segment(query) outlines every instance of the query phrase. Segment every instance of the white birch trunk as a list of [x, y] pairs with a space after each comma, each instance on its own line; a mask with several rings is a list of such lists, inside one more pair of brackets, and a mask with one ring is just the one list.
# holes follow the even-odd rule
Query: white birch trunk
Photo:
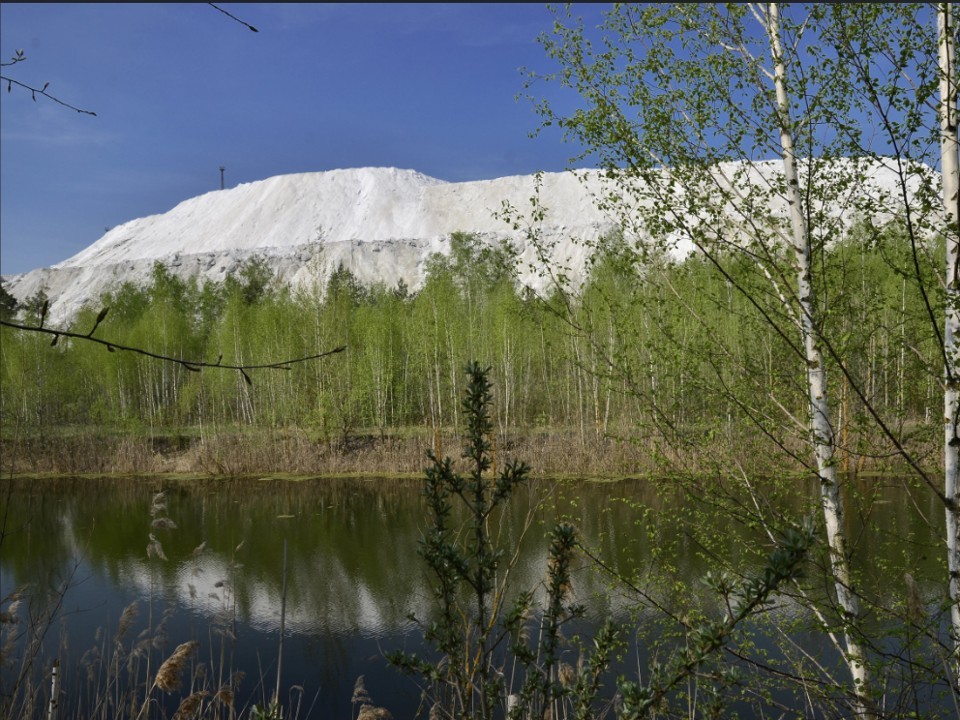
[[844, 620], [845, 661], [852, 676], [857, 703], [857, 717], [874, 718], [869, 699], [869, 677], [863, 650], [850, 631], [860, 614], [858, 597], [852, 589], [843, 518], [843, 507], [838, 485], [834, 454], [835, 446], [834, 430], [831, 424], [825, 369], [818, 334], [817, 313], [811, 276], [811, 242], [803, 209], [790, 115], [785, 62], [781, 38], [779, 3], [770, 3], [765, 16], [774, 65], [774, 77], [787, 197], [790, 209], [791, 231], [800, 308], [800, 325], [807, 367], [811, 433], [817, 464], [825, 523], [835, 590]]
[[960, 548], [957, 543], [960, 530], [960, 488], [957, 483], [960, 472], [960, 441], [957, 424], [960, 395], [960, 379], [957, 375], [960, 331], [960, 231], [960, 161], [958, 145], [958, 99], [956, 57], [956, 28], [952, 28], [951, 3], [938, 3], [938, 41], [940, 77], [940, 106], [939, 110], [943, 196], [946, 224], [946, 313], [944, 339], [945, 371], [945, 437], [944, 456], [945, 460], [946, 534], [948, 564], [955, 681], [960, 683]]

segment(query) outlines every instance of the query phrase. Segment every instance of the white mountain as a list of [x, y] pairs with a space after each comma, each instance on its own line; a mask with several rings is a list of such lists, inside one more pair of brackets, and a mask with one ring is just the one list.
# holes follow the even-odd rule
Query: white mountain
[[[262, 257], [282, 280], [296, 286], [323, 288], [331, 270], [342, 264], [366, 284], [381, 281], [393, 287], [402, 279], [414, 290], [423, 282], [428, 255], [448, 250], [451, 233], [472, 232], [490, 241], [511, 238], [522, 244], [522, 235], [496, 215], [506, 201], [525, 212], [535, 191], [535, 176], [517, 176], [485, 181], [449, 183], [413, 171], [390, 168], [363, 168], [279, 176], [188, 199], [164, 214], [137, 219], [115, 227], [86, 249], [59, 264], [8, 278], [8, 290], [21, 301], [42, 289], [51, 300], [51, 321], [69, 318], [87, 301], [95, 302], [102, 293], [123, 281], [144, 282], [157, 260], [178, 275], [220, 280], [252, 256]], [[592, 240], [612, 228], [614, 223], [595, 207], [589, 196], [598, 181], [569, 173], [543, 174], [540, 197], [550, 216], [542, 229], [546, 237], [563, 237], [569, 261], [579, 265], [584, 251], [568, 241], [572, 236]], [[523, 280], [538, 284], [535, 273], [528, 269]], [[527, 249], [527, 259], [534, 261], [533, 249]]]
[[[426, 259], [434, 252], [447, 252], [452, 232], [473, 233], [490, 242], [509, 238], [520, 254], [520, 281], [539, 289], [543, 287], [542, 263], [522, 232], [498, 215], [506, 203], [529, 215], [535, 193], [548, 214], [538, 229], [541, 237], [551, 249], [550, 261], [564, 264], [576, 278], [584, 269], [588, 251], [580, 240], [594, 240], [617, 226], [613, 218], [598, 209], [595, 199], [611, 189], [596, 171], [541, 174], [539, 192], [533, 175], [460, 183], [444, 182], [410, 170], [390, 168], [362, 168], [279, 176], [188, 199], [164, 214], [137, 219], [114, 228], [82, 252], [53, 266], [6, 278], [8, 290], [20, 301], [43, 289], [51, 301], [50, 320], [57, 323], [69, 318], [86, 302], [96, 303], [102, 293], [124, 281], [145, 282], [157, 260], [179, 276], [220, 280], [254, 255], [265, 260], [284, 282], [310, 289], [323, 289], [330, 272], [342, 263], [365, 285], [379, 281], [394, 287], [401, 279], [414, 290], [424, 281]], [[892, 169], [875, 162], [857, 192], [891, 192], [896, 179]], [[749, 182], [764, 182], [779, 172], [777, 163], [761, 163], [751, 171]]]

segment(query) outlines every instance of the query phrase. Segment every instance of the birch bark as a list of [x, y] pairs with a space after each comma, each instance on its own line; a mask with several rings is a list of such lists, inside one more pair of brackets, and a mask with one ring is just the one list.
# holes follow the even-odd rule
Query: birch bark
[[843, 505], [836, 473], [834, 429], [831, 424], [826, 374], [818, 331], [820, 326], [811, 275], [811, 240], [804, 212], [793, 135], [787, 81], [786, 63], [781, 34], [780, 8], [778, 3], [770, 3], [763, 14], [772, 55], [783, 165], [790, 215], [792, 240], [800, 313], [799, 320], [805, 355], [811, 434], [815, 454], [835, 591], [844, 619], [845, 660], [854, 682], [858, 718], [874, 718], [869, 697], [870, 680], [863, 649], [850, 632], [860, 616], [859, 600], [852, 586], [843, 517]]
[[958, 434], [958, 411], [960, 407], [960, 379], [957, 375], [960, 353], [960, 231], [960, 161], [958, 145], [958, 81], [956, 63], [956, 28], [952, 27], [951, 3], [938, 3], [938, 54], [940, 74], [940, 100], [939, 115], [943, 198], [946, 226], [946, 310], [944, 340], [945, 374], [945, 435], [944, 458], [945, 465], [946, 531], [955, 681], [960, 685], [960, 548], [957, 543], [960, 530], [960, 438]]

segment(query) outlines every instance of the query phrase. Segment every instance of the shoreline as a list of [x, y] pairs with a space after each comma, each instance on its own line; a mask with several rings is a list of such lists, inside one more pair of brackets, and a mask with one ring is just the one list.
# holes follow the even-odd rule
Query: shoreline
[[[64, 427], [0, 438], [0, 474], [4, 478], [89, 477], [156, 477], [174, 479], [286, 479], [291, 480], [356, 478], [408, 480], [421, 477], [429, 463], [428, 452], [459, 461], [463, 439], [452, 431], [436, 432], [429, 428], [403, 428], [387, 432], [359, 432], [344, 436], [325, 437], [307, 429], [224, 428], [215, 430], [183, 428], [150, 433], [139, 430]], [[680, 476], [728, 476], [732, 469], [753, 475], [806, 476], [810, 472], [802, 464], [773, 449], [754, 433], [736, 432], [707, 435], [691, 432], [687, 437], [671, 438], [648, 433], [644, 438], [570, 430], [519, 429], [495, 434], [492, 444], [493, 474], [510, 462], [526, 462], [534, 479], [605, 481]], [[913, 473], [897, 456], [879, 458], [838, 450], [841, 474], [850, 477]], [[939, 470], [935, 448], [910, 447], [925, 469], [934, 474]], [[795, 448], [803, 458], [804, 447]]]

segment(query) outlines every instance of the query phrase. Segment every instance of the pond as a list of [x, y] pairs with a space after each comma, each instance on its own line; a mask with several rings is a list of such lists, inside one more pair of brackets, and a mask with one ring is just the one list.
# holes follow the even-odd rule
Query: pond
[[[3, 626], [43, 632], [32, 671], [37, 717], [46, 717], [51, 667], [59, 660], [58, 693], [60, 717], [119, 716], [129, 685], [143, 684], [180, 643], [196, 639], [199, 648], [176, 693], [153, 692], [152, 717], [170, 717], [191, 688], [230, 689], [238, 717], [272, 696], [277, 683], [277, 661], [282, 657], [281, 702], [290, 717], [354, 718], [358, 708], [351, 700], [361, 675], [368, 695], [397, 718], [425, 716], [417, 684], [386, 663], [385, 654], [399, 650], [429, 654], [417, 621], [433, 618], [433, 581], [417, 551], [429, 519], [420, 480], [374, 479], [232, 480], [86, 479], [3, 481], [0, 587], [5, 612], [15, 591], [23, 590], [16, 623]], [[753, 571], [771, 544], [762, 529], [737, 516], [713, 512], [706, 497], [692, 497], [685, 485], [672, 489], [642, 479], [611, 482], [532, 483], [518, 491], [503, 514], [491, 519], [491, 531], [511, 562], [510, 588], [540, 592], [547, 569], [547, 533], [558, 517], [572, 521], [593, 558], [580, 557], [572, 578], [573, 594], [586, 610], [583, 620], [566, 628], [565, 660], [575, 667], [580, 654], [573, 636], [589, 637], [604, 618], [624, 623], [625, 651], [612, 672], [645, 678], [654, 641], [679, 626], [649, 601], [678, 613], [722, 611], [700, 578], [729, 559], [732, 568]], [[943, 637], [940, 536], [936, 506], [917, 501], [901, 483], [869, 480], [869, 506], [849, 513], [864, 590], [880, 608], [899, 604], [906, 572], [911, 577], [905, 598], [918, 598], [936, 636]], [[792, 661], [773, 636], [789, 628], [789, 641], [843, 678], [824, 634], [811, 631], [812, 617], [795, 595], [784, 595], [753, 624], [754, 635], [738, 640], [738, 653], [756, 653], [748, 667]], [[16, 653], [5, 652], [4, 693], [16, 686], [31, 637], [28, 632]], [[899, 652], [895, 618], [873, 609], [885, 649]], [[949, 689], [927, 681], [914, 704], [928, 708], [943, 703]], [[789, 689], [776, 687], [774, 702], [801, 703]], [[887, 676], [894, 685], [917, 670], [913, 664]], [[749, 680], [732, 700], [733, 706], [751, 701]], [[811, 505], [813, 493], [803, 488], [789, 503]], [[811, 561], [807, 593], [817, 593], [816, 564]], [[613, 573], [629, 579], [643, 595], [616, 581]], [[140, 707], [125, 710], [136, 718]]]

